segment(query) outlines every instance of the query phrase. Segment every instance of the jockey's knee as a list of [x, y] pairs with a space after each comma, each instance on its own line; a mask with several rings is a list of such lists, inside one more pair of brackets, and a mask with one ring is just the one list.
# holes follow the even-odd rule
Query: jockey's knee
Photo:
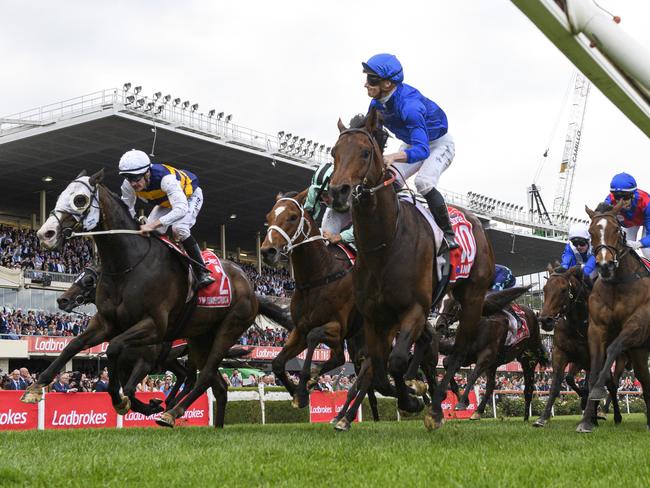
[[429, 175], [418, 174], [415, 179], [415, 185], [417, 190], [421, 195], [425, 195], [428, 193], [436, 186], [437, 182], [435, 178]]
[[189, 228], [183, 227], [178, 227], [172, 226], [172, 231], [176, 240], [180, 242], [184, 241], [191, 236], [191, 234]]

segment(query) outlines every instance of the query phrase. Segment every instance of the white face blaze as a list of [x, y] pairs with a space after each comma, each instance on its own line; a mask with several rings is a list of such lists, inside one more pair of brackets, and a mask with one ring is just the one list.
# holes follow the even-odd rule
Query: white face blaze
[[[600, 229], [600, 243], [602, 246], [605, 242], [605, 230], [607, 226], [608, 221], [604, 217], [597, 222], [597, 224]], [[604, 247], [600, 249], [601, 255], [601, 261], [606, 261], [606, 250]]]
[[49, 249], [53, 249], [58, 245], [61, 236], [60, 221], [71, 215], [78, 219], [87, 212], [84, 222], [84, 229], [89, 230], [95, 227], [99, 220], [99, 209], [96, 203], [93, 206], [93, 193], [90, 188], [89, 179], [88, 175], [77, 179], [70, 183], [63, 192], [59, 195], [54, 209], [52, 213], [40, 228], [37, 233], [41, 245]]

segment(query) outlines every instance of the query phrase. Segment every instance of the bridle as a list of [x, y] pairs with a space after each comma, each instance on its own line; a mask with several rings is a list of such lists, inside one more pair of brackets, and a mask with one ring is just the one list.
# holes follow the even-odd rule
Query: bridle
[[569, 277], [564, 273], [554, 272], [549, 276], [554, 277], [559, 277], [567, 281], [568, 300], [565, 299], [557, 314], [551, 317], [554, 321], [556, 323], [562, 318], [566, 319], [566, 316], [572, 308], [582, 303], [586, 303], [585, 289], [584, 284], [578, 288], [574, 288]]
[[[90, 191], [91, 196], [87, 204], [84, 209], [75, 213], [69, 209], [57, 209], [56, 207], [49, 213], [54, 218], [61, 229], [61, 233], [64, 239], [68, 240], [68, 239], [72, 238], [76, 230], [84, 229], [84, 224], [91, 209], [95, 208], [99, 210], [99, 202], [97, 194], [98, 190], [97, 186], [93, 187], [79, 178], [72, 181], [72, 183], [78, 183], [86, 187]], [[71, 215], [76, 221], [75, 225], [65, 228], [64, 229], [61, 220], [56, 213], [57, 211]], [[96, 201], [97, 205], [93, 205]]]
[[[75, 279], [73, 283], [78, 285], [83, 291], [75, 297], [74, 300], [77, 305], [81, 305], [93, 302], [92, 295], [97, 285], [98, 278], [98, 274], [96, 270], [90, 267], [86, 267]], [[88, 287], [82, 282], [87, 276], [91, 276], [93, 280], [93, 286]]]
[[281, 253], [287, 255], [295, 248], [305, 244], [319, 240], [323, 240], [329, 242], [319, 231], [318, 235], [310, 236], [312, 229], [312, 225], [310, 221], [306, 216], [306, 211], [302, 205], [295, 199], [290, 197], [282, 197], [277, 200], [276, 204], [282, 201], [288, 201], [296, 205], [300, 211], [300, 221], [296, 230], [291, 237], [284, 229], [276, 225], [271, 225], [267, 230], [267, 237], [271, 240], [271, 232], [274, 231], [280, 234], [286, 243], [282, 248]]
[[362, 196], [370, 196], [374, 194], [378, 191], [391, 185], [396, 179], [396, 175], [394, 172], [390, 172], [391, 175], [389, 179], [385, 180], [384, 179], [386, 175], [386, 169], [382, 166], [380, 177], [381, 183], [374, 186], [369, 185], [368, 178], [376, 154], [380, 152], [376, 150], [378, 146], [375, 139], [369, 131], [364, 128], [349, 128], [339, 133], [339, 140], [344, 135], [358, 133], [363, 134], [369, 141], [371, 145], [371, 149], [365, 173], [360, 184], [355, 186], [352, 192], [353, 198], [358, 201]]
[[591, 219], [604, 218], [614, 222], [617, 227], [618, 237], [617, 247], [602, 243], [592, 249], [592, 254], [595, 256], [603, 249], [609, 252], [613, 255], [613, 261], [615, 268], [618, 268], [621, 259], [633, 249], [626, 245], [625, 235], [623, 229], [618, 220], [614, 215], [608, 214], [600, 214], [595, 216]]

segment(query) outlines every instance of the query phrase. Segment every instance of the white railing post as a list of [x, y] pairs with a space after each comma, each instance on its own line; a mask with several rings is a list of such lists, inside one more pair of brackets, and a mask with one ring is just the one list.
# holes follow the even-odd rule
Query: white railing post
[[496, 401], [494, 392], [492, 392], [492, 402], [493, 414], [493, 418], [497, 418]]
[[264, 400], [265, 392], [264, 384], [263, 383], [259, 383], [258, 388], [259, 397], [260, 401], [261, 416], [262, 424], [264, 425], [266, 424], [265, 411], [265, 404]]
[[44, 430], [45, 428], [45, 403], [47, 395], [46, 391], [45, 393], [45, 388], [42, 389], [43, 395], [43, 400], [39, 402], [38, 403], [38, 422], [37, 429], [40, 430]]
[[630, 414], [629, 398], [629, 394], [627, 394], [625, 395], [626, 403], [627, 413]]
[[214, 407], [215, 397], [211, 387], [207, 390], [208, 399], [209, 403], [209, 408], [208, 412], [209, 418], [209, 424], [210, 426], [214, 426]]

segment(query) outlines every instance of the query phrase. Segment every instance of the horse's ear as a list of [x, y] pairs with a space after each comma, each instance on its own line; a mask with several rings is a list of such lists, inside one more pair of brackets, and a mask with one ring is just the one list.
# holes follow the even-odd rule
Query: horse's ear
[[275, 198], [276, 202], [280, 199], [283, 198], [283, 192], [279, 192], [276, 196]]
[[347, 129], [340, 118], [339, 117], [337, 124], [337, 126], [340, 132], [347, 130]]
[[101, 183], [104, 177], [104, 170], [103, 168], [96, 173], [90, 176], [89, 183], [91, 186], [95, 186], [99, 183]]
[[589, 208], [589, 207], [585, 205], [585, 210], [589, 217], [593, 219], [595, 212]]
[[373, 107], [370, 111], [366, 117], [365, 128], [369, 133], [374, 134], [379, 124], [379, 120], [378, 111]]
[[612, 211], [614, 214], [618, 214], [622, 207], [624, 203], [624, 200], [622, 199], [617, 202], [617, 204], [613, 207]]
[[88, 175], [86, 169], [83, 169], [77, 176], [75, 179], [75, 180]]
[[551, 274], [554, 272], [554, 266], [549, 263], [546, 270], [547, 270], [548, 273]]

